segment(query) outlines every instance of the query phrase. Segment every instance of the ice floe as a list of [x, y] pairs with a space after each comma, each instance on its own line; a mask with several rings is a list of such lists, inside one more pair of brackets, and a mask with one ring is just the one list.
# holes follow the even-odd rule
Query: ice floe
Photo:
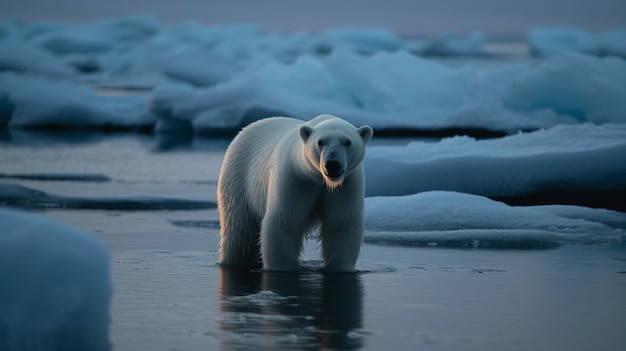
[[[479, 32], [422, 39], [404, 39], [382, 28], [337, 28], [318, 33], [288, 33], [268, 32], [255, 25], [239, 24], [208, 26], [193, 22], [164, 26], [151, 16], [137, 15], [81, 24], [5, 22], [0, 25], [0, 121], [11, 128], [151, 128], [156, 126], [159, 131], [234, 131], [259, 118], [280, 115], [309, 119], [320, 113], [336, 114], [356, 124], [367, 123], [379, 130], [404, 128], [413, 129], [476, 128], [507, 132], [548, 127], [564, 123], [624, 123], [626, 119], [623, 98], [626, 94], [626, 62], [618, 57], [600, 58], [571, 53], [550, 58], [539, 64], [507, 64], [489, 68], [451, 67], [418, 55], [484, 55], [484, 35]], [[575, 29], [535, 29], [528, 34], [538, 51], [594, 53], [585, 49], [587, 41], [600, 41], [613, 52], [618, 51], [624, 37], [623, 30], [604, 31], [600, 39], [588, 40]], [[106, 94], [94, 87], [145, 88], [144, 94]], [[561, 41], [573, 44], [557, 48]]]
[[571, 27], [538, 27], [530, 30], [527, 35], [528, 44], [532, 52], [539, 55], [552, 55], [564, 52], [577, 52], [595, 55], [605, 56], [612, 55], [622, 57], [626, 57], [626, 28], [622, 28], [593, 32], [581, 28]]
[[478, 248], [538, 249], [555, 247], [563, 243], [606, 244], [611, 243], [621, 243], [626, 236], [626, 214], [612, 211], [573, 206], [547, 206], [515, 207], [480, 196], [453, 192], [433, 191], [413, 195], [366, 198], [365, 210], [366, 218], [365, 242], [414, 246], [426, 246]]
[[381, 146], [368, 148], [364, 162], [366, 173], [366, 196], [391, 195], [406, 195], [433, 190], [455, 191], [492, 197], [506, 197], [538, 194], [547, 191], [626, 191], [626, 124], [607, 124], [599, 126], [588, 124], [578, 125], [563, 125], [530, 133], [521, 133], [498, 139], [486, 140], [477, 140], [467, 137], [456, 137], [444, 139], [439, 142], [413, 142], [405, 146]]
[[30, 75], [20, 75], [12, 73], [0, 73], [0, 124], [4, 124], [10, 127], [46, 127], [70, 129], [75, 128], [107, 129], [122, 128], [137, 128], [154, 122], [146, 110], [148, 96], [138, 95], [102, 95], [89, 86], [69, 81]]
[[101, 244], [88, 235], [38, 216], [0, 209], [0, 278], [0, 350], [110, 350], [109, 329], [110, 318], [109, 309], [112, 291], [109, 275], [108, 254]]

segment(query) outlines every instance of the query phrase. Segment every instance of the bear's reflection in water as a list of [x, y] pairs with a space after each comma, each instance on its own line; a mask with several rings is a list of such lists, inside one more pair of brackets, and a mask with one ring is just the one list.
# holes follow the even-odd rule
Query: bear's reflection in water
[[224, 349], [234, 349], [252, 347], [256, 349], [305, 349], [309, 350], [326, 349], [359, 349], [363, 343], [362, 321], [363, 289], [360, 273], [323, 274], [318, 272], [283, 273], [277, 272], [245, 271], [225, 268], [221, 268], [219, 274], [219, 325]]

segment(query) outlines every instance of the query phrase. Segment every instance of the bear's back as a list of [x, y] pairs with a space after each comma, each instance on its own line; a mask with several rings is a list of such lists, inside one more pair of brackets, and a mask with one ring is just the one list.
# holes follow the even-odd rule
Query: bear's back
[[[252, 207], [259, 211], [258, 216], [264, 212], [269, 178], [272, 166], [276, 162], [273, 158], [275, 150], [279, 149], [281, 141], [286, 138], [298, 138], [298, 129], [304, 122], [297, 119], [285, 117], [272, 117], [257, 121], [243, 128], [228, 147], [224, 161], [222, 174], [229, 174], [228, 178], [219, 180], [230, 193], [240, 193], [237, 197], [246, 198], [254, 203]], [[236, 179], [242, 179], [245, 183], [237, 183]]]

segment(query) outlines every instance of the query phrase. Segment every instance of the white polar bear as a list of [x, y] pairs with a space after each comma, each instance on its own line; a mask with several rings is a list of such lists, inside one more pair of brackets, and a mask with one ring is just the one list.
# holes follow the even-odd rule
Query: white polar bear
[[256, 268], [261, 264], [265, 270], [294, 271], [299, 269], [299, 258], [304, 237], [312, 231], [320, 227], [320, 238], [325, 271], [353, 272], [360, 248], [364, 227], [364, 173], [362, 163], [366, 145], [373, 135], [373, 129], [367, 125], [357, 128], [340, 118], [329, 115], [321, 115], [308, 122], [286, 117], [273, 117], [254, 122], [240, 132], [227, 149], [219, 177], [217, 194], [220, 217], [220, 234], [219, 263], [224, 266]]

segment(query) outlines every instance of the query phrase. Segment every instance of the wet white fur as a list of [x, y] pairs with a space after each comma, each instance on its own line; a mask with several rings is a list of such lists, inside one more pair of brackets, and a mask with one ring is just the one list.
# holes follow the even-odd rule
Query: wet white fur
[[[299, 269], [299, 257], [304, 237], [310, 232], [319, 229], [322, 253], [326, 271], [354, 271], [360, 248], [364, 227], [363, 214], [364, 192], [364, 179], [362, 162], [366, 145], [372, 135], [372, 129], [368, 126], [357, 128], [340, 118], [328, 115], [321, 115], [308, 122], [286, 117], [267, 118], [253, 123], [243, 129], [228, 147], [218, 181], [218, 204], [220, 215], [220, 233], [219, 264], [226, 266], [253, 268], [262, 259], [263, 268], [267, 270], [292, 271]], [[324, 175], [323, 163], [329, 147], [341, 155], [343, 176], [330, 179]], [[319, 138], [323, 139], [323, 145], [318, 145]]]

